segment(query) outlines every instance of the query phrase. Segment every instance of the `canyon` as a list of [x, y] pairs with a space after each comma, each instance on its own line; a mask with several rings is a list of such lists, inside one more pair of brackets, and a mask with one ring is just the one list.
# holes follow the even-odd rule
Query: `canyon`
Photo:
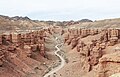
[[92, 21], [87, 19], [84, 19], [80, 21], [66, 21], [62, 22], [52, 21], [42, 21], [32, 20], [27, 17], [21, 17], [15, 16], [17, 17], [0, 16], [0, 29], [1, 27], [0, 34], [0, 77], [119, 77], [120, 69], [120, 30], [119, 25], [120, 19], [109, 19], [96, 21]]

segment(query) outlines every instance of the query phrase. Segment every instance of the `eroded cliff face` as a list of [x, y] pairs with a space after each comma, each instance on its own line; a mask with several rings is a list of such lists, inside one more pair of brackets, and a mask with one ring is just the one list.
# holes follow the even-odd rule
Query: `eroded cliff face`
[[[67, 49], [70, 50], [65, 52], [68, 54], [68, 59], [70, 62], [68, 62], [68, 66], [66, 66], [66, 70], [67, 68], [69, 72], [71, 70], [69, 69], [68, 69], [71, 62], [70, 60], [73, 60], [71, 56], [70, 58], [70, 54], [72, 57], [72, 54], [79, 54], [80, 59], [79, 60], [79, 64], [82, 65], [77, 68], [81, 72], [75, 73], [78, 74], [78, 73], [81, 75], [76, 75], [76, 77], [82, 76], [85, 77], [108, 77], [112, 75], [112, 74], [119, 73], [119, 62], [120, 40], [120, 30], [118, 29], [76, 29], [72, 28], [74, 29], [66, 29], [64, 35], [63, 33], [65, 48], [69, 48]], [[73, 68], [76, 66], [72, 65], [71, 68]], [[73, 77], [73, 75], [69, 76], [71, 77]], [[77, 65], [77, 64], [78, 63], [74, 64]], [[62, 76], [64, 77], [64, 75]], [[70, 75], [66, 75], [68, 76]], [[77, 58], [77, 55], [76, 56]]]
[[[5, 34], [5, 33], [1, 35], [0, 36], [0, 77], [38, 77], [35, 74], [37, 74], [38, 71], [40, 75], [41, 74], [40, 76], [39, 74], [39, 77], [43, 75], [44, 74], [46, 69], [47, 69], [46, 66], [43, 66], [44, 63], [42, 62], [48, 61], [48, 57], [46, 51], [46, 45], [45, 47], [46, 38], [48, 38], [52, 35], [53, 31], [52, 30], [54, 29], [51, 28], [47, 29], [43, 29], [38, 31], [28, 32], [30, 33], [19, 34], [14, 32], [8, 33], [10, 34]], [[33, 73], [34, 75], [32, 76]]]

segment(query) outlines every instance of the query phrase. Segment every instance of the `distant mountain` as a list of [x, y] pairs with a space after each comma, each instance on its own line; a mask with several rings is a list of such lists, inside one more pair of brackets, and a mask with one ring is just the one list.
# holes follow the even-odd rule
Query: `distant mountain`
[[93, 21], [89, 19], [84, 19], [77, 21], [72, 21], [74, 20], [68, 21], [62, 21], [64, 22], [60, 21], [45, 21], [33, 20], [26, 16], [26, 17], [17, 16], [13, 17], [6, 16], [2, 15], [0, 15], [0, 32], [5, 31], [14, 30], [18, 29], [16, 30], [27, 30], [32, 29], [30, 30], [35, 29], [39, 29], [44, 27], [45, 26], [60, 26], [64, 27], [71, 26], [75, 26], [85, 28], [120, 28], [119, 23], [120, 25], [120, 18], [112, 19], [108, 19], [96, 21]]
[[[117, 18], [113, 19], [109, 19], [99, 20], [93, 21], [87, 20], [87, 23], [85, 18], [85, 20], [84, 20], [77, 21], [80, 23], [76, 24], [70, 26], [75, 26], [77, 29], [77, 27], [80, 28], [105, 28], [103, 29], [107, 28], [105, 29], [110, 28], [115, 28], [120, 29], [120, 18]], [[89, 21], [89, 22], [88, 23], [88, 21]]]
[[87, 19], [83, 19], [78, 22], [94, 22], [91, 20]]
[[44, 26], [49, 26], [50, 24], [44, 21], [32, 20], [26, 16], [27, 17], [20, 17], [18, 16], [12, 17], [1, 15], [0, 16], [0, 33], [1, 31], [5, 31], [8, 30], [6, 31], [12, 30], [16, 30], [17, 29], [22, 30], [35, 29], [42, 27], [41, 28]]
[[15, 16], [16, 17], [12, 17], [12, 19], [17, 20], [32, 20], [26, 16], [27, 17], [23, 17]]

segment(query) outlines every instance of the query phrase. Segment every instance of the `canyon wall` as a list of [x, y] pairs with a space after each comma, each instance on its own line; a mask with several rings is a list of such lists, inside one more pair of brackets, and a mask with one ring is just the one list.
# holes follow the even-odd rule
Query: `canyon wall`
[[[31, 32], [27, 33], [22, 33], [12, 32], [8, 34], [7, 32], [7, 34], [5, 33], [0, 35], [0, 68], [2, 69], [3, 67], [3, 70], [1, 70], [0, 69], [0, 73], [4, 72], [2, 73], [4, 74], [0, 74], [1, 77], [8, 77], [9, 74], [10, 76], [11, 77], [25, 77], [30, 74], [33, 73], [34, 73], [35, 69], [39, 69], [40, 64], [44, 61], [40, 62], [42, 60], [40, 59], [46, 58], [47, 60], [47, 55], [45, 49], [46, 48], [45, 45], [46, 39], [44, 39], [48, 37], [53, 33], [53, 29], [51, 28], [48, 29], [44, 29]], [[45, 68], [42, 73], [42, 75], [45, 71]], [[8, 72], [6, 75], [5, 72]], [[5, 68], [7, 70], [4, 70]], [[10, 71], [10, 72], [8, 71], [9, 69]], [[42, 72], [42, 69], [41, 70]]]
[[[64, 29], [64, 33], [63, 35], [64, 39], [64, 43], [65, 45], [70, 47], [70, 50], [75, 50], [72, 52], [79, 52], [77, 53], [81, 55], [80, 59], [85, 61], [80, 61], [81, 65], [82, 63], [83, 65], [80, 69], [84, 71], [85, 71], [84, 74], [85, 76], [82, 77], [88, 77], [91, 72], [95, 72], [96, 69], [97, 71], [98, 72], [90, 76], [93, 77], [108, 77], [113, 74], [118, 73], [120, 72], [119, 69], [119, 55], [120, 47], [119, 49], [120, 43], [120, 30], [118, 29], [83, 29], [79, 28], [81, 29], [76, 28], [78, 29], [73, 28], [69, 28], [65, 30]], [[113, 51], [109, 51], [110, 48]], [[88, 73], [88, 76], [87, 75]]]

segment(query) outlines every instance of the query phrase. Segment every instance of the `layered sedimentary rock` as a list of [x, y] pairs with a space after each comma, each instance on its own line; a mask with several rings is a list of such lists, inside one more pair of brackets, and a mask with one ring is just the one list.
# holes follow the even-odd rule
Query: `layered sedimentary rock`
[[[49, 30], [41, 30], [37, 31], [27, 33], [21, 34], [20, 34], [13, 32], [14, 33], [0, 35], [0, 66], [1, 68], [4, 64], [4, 67], [8, 69], [13, 71], [12, 76], [12, 77], [18, 75], [18, 77], [23, 77], [28, 75], [26, 74], [33, 73], [34, 68], [36, 67], [32, 65], [34, 65], [38, 66], [40, 63], [33, 57], [36, 56], [40, 56], [44, 58], [46, 58], [45, 45], [45, 37], [47, 36], [46, 33], [49, 33]], [[37, 55], [33, 55], [36, 53], [38, 53]], [[5, 75], [2, 77], [6, 77]], [[0, 72], [2, 72], [1, 70]], [[17, 72], [14, 72], [15, 71]]]
[[[82, 69], [83, 67], [88, 69], [83, 69], [83, 70], [88, 72], [84, 72], [85, 74], [95, 70], [95, 67], [98, 66], [100, 67], [98, 69], [97, 67], [97, 72], [99, 73], [95, 73], [97, 74], [92, 76], [93, 77], [108, 77], [113, 74], [115, 73], [119, 73], [119, 71], [118, 71], [120, 67], [119, 64], [119, 56], [117, 54], [119, 53], [115, 53], [110, 55], [108, 54], [106, 55], [107, 54], [105, 53], [110, 51], [106, 51], [106, 47], [107, 48], [117, 45], [115, 46], [119, 45], [120, 35], [120, 30], [118, 29], [68, 29], [64, 35], [63, 33], [64, 39], [65, 46], [66, 45], [68, 45], [72, 47], [71, 49], [75, 49], [75, 47], [77, 51], [75, 52], [79, 52], [81, 56], [82, 57], [79, 57], [85, 61], [81, 61], [82, 64], [84, 64], [84, 66], [80, 68]], [[86, 40], [84, 39], [87, 38]], [[84, 76], [87, 77], [89, 76]], [[105, 54], [106, 56], [104, 56]], [[92, 38], [94, 39], [91, 39]]]
[[119, 61], [120, 57], [119, 56], [120, 52], [114, 52], [116, 53], [104, 55], [100, 60], [100, 63], [99, 67], [100, 65], [99, 70], [99, 77], [108, 77], [116, 73], [119, 73], [120, 71], [120, 59]]

